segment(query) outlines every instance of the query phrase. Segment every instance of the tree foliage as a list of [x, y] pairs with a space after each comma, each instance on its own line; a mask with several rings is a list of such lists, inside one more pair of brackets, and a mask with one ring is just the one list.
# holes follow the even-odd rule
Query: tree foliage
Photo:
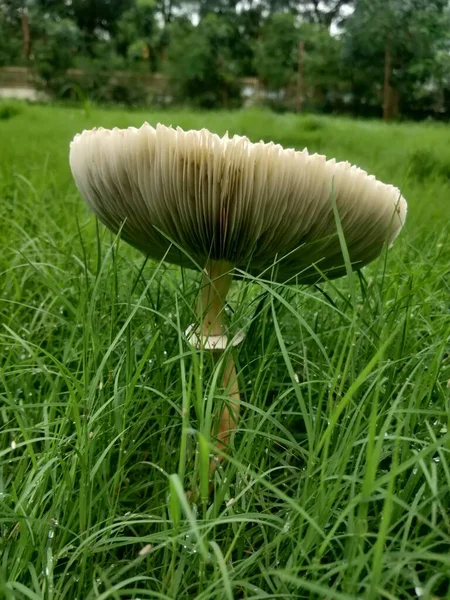
[[447, 0], [359, 0], [353, 13], [346, 23], [344, 59], [353, 65], [352, 76], [355, 87], [355, 93], [359, 100], [378, 104], [382, 86], [384, 90], [384, 103], [394, 102], [396, 106], [390, 106], [391, 110], [397, 111], [401, 101], [407, 101], [414, 96], [416, 87], [428, 79], [438, 55], [438, 50], [448, 32], [448, 19], [444, 18]]
[[262, 29], [260, 40], [256, 43], [255, 52], [255, 64], [257, 72], [264, 84], [273, 89], [280, 89], [289, 84], [293, 76], [297, 60], [296, 53], [297, 44], [300, 38], [299, 30], [294, 16], [289, 13], [278, 13], [269, 18]]
[[229, 41], [234, 35], [232, 23], [211, 12], [195, 27], [187, 20], [177, 21], [171, 29], [171, 35], [172, 41], [169, 47], [169, 71], [178, 85], [178, 95], [179, 99], [189, 98], [203, 108], [211, 108], [218, 105], [229, 107], [235, 105], [239, 95], [235, 72], [236, 68], [232, 60]]
[[245, 4], [234, 0], [0, 0], [0, 65], [25, 64], [35, 67], [50, 87], [64, 78], [64, 72], [71, 66], [80, 67], [95, 78], [88, 90], [98, 90], [100, 81], [114, 69], [167, 73], [172, 79], [171, 94], [176, 101], [188, 101], [203, 107], [233, 106], [239, 103], [239, 77], [256, 76], [270, 93], [282, 99], [285, 107], [327, 111], [350, 111], [358, 114], [396, 116], [444, 115], [450, 112], [450, 37], [449, 0], [249, 0]]
[[300, 0], [298, 7], [298, 11], [304, 20], [329, 27], [333, 21], [340, 21], [344, 9], [352, 7], [355, 3], [350, 0]]

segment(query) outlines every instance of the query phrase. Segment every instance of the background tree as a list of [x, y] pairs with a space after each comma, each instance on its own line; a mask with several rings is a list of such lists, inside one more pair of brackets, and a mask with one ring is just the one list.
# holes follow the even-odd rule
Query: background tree
[[295, 16], [290, 13], [279, 13], [273, 15], [267, 20], [262, 29], [260, 38], [255, 45], [255, 67], [258, 75], [266, 86], [273, 90], [280, 90], [291, 83], [297, 64], [297, 45], [299, 38], [299, 32]]
[[82, 32], [90, 39], [95, 38], [95, 33], [97, 29], [112, 33], [114, 32], [116, 22], [119, 19], [123, 12], [132, 6], [132, 0], [109, 0], [106, 2], [103, 0], [72, 0], [70, 7], [70, 12], [72, 17]]
[[5, 3], [0, 3], [0, 66], [8, 66], [20, 62], [23, 44], [19, 30], [17, 19], [17, 14], [15, 11], [11, 11], [9, 6]]
[[342, 66], [342, 51], [340, 39], [331, 35], [327, 27], [317, 24], [301, 22], [292, 13], [278, 13], [269, 18], [262, 29], [260, 37], [255, 47], [255, 66], [258, 74], [264, 84], [271, 90], [283, 90], [290, 87], [297, 90], [290, 95], [296, 97], [291, 106], [296, 106], [298, 111], [301, 107], [331, 111], [345, 89], [344, 70]]
[[129, 59], [135, 63], [143, 59], [147, 62], [150, 71], [156, 71], [159, 65], [160, 43], [161, 31], [156, 22], [156, 13], [157, 7], [154, 0], [136, 0], [135, 4], [121, 15], [116, 24], [115, 29], [115, 36], [114, 40], [119, 54]]
[[[30, 55], [31, 49], [30, 13], [34, 6], [34, 0], [3, 0], [0, 4], [0, 18], [3, 23], [4, 30], [8, 33], [8, 29], [17, 32], [13, 37], [17, 37], [18, 32], [20, 31], [21, 43], [21, 54], [24, 61], [28, 60]], [[2, 42], [6, 45], [8, 38]]]
[[74, 59], [81, 44], [81, 32], [74, 21], [68, 18], [58, 19], [47, 16], [39, 21], [35, 20], [33, 24], [34, 32], [33, 55], [39, 76], [45, 81], [47, 88], [59, 93], [65, 85], [65, 72], [74, 65]]
[[379, 105], [380, 89], [382, 87], [382, 106], [383, 118], [387, 120], [397, 115], [399, 111], [402, 97], [406, 99], [413, 83], [423, 79], [425, 71], [419, 67], [430, 62], [436, 55], [437, 45], [444, 35], [449, 33], [443, 25], [443, 14], [448, 0], [359, 0], [352, 15], [346, 20], [344, 37], [346, 59], [353, 67], [351, 75], [354, 95], [358, 102]]
[[[424, 80], [427, 85], [417, 86], [416, 96], [432, 105], [436, 114], [443, 115], [450, 112], [450, 39], [444, 36], [440, 41], [436, 53], [433, 58], [429, 63], [427, 71], [428, 78]], [[444, 14], [444, 22], [450, 32], [450, 11], [448, 8]]]
[[236, 66], [233, 61], [230, 49], [230, 41], [234, 36], [234, 31], [228, 20], [216, 14], [211, 13], [201, 20], [197, 26], [193, 26], [191, 22], [186, 19], [176, 20], [171, 29], [171, 40], [168, 50], [168, 71], [172, 77], [176, 86], [179, 98], [189, 98], [202, 108], [210, 108], [221, 105], [227, 108], [237, 105], [239, 101], [239, 86], [236, 79]]
[[305, 108], [327, 112], [345, 109], [345, 97], [350, 90], [343, 60], [342, 40], [339, 36], [331, 35], [328, 27], [317, 24], [303, 23], [300, 28], [300, 35], [304, 43], [304, 69], [303, 73], [306, 104]]
[[300, 0], [297, 6], [298, 14], [301, 16], [303, 20], [321, 25], [329, 28], [333, 22], [339, 22], [343, 15], [345, 9], [352, 9], [355, 2], [354, 0]]
[[61, 0], [35, 0], [36, 4], [40, 7], [42, 13], [60, 18], [68, 18], [73, 20], [81, 32], [83, 37], [86, 50], [91, 56], [95, 56], [95, 50], [96, 42], [100, 39], [109, 39], [115, 35], [115, 28], [118, 21], [123, 13], [134, 5], [135, 0], [71, 0], [69, 3]]
[[255, 66], [254, 55], [254, 47], [261, 34], [261, 29], [264, 23], [264, 15], [265, 7], [263, 3], [255, 3], [251, 1], [249, 3], [240, 7], [236, 14], [236, 26], [237, 38], [234, 43], [234, 53], [240, 74], [248, 76], [257, 74]]

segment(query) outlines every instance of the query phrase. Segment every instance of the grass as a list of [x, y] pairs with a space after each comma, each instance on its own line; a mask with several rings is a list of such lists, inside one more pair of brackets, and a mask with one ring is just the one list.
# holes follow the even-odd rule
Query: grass
[[[448, 598], [450, 577], [449, 268], [450, 260], [448, 180], [450, 169], [449, 133], [444, 125], [383, 123], [272, 114], [256, 110], [232, 113], [161, 112], [133, 113], [24, 105], [0, 123], [0, 532], [0, 597], [10, 600], [174, 599], [293, 598], [333, 600], [370, 599]], [[229, 310], [232, 327], [245, 327], [248, 336], [236, 355], [243, 401], [241, 425], [228, 459], [215, 473], [215, 495], [205, 497], [211, 420], [226, 399], [217, 384], [218, 366], [188, 349], [183, 332], [190, 322], [200, 279], [196, 273], [146, 261], [140, 254], [111, 237], [86, 210], [71, 179], [67, 160], [69, 139], [82, 128], [136, 125], [146, 121], [240, 133], [349, 160], [401, 187], [410, 207], [407, 225], [392, 249], [360, 274], [314, 288], [255, 281], [234, 284]], [[195, 503], [188, 500], [185, 490], [204, 490]]]

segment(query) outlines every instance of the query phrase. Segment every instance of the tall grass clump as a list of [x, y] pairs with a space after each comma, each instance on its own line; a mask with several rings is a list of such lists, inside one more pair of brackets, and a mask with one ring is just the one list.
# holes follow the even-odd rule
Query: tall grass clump
[[19, 103], [11, 101], [0, 100], [0, 120], [5, 120], [9, 119], [21, 113], [21, 107]]

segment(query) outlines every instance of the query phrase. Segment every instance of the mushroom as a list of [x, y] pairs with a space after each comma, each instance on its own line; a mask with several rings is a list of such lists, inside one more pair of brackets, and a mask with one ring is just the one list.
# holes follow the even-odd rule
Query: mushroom
[[[297, 283], [314, 283], [324, 278], [336, 278], [347, 273], [339, 229], [343, 234], [352, 269], [359, 269], [379, 255], [386, 243], [391, 245], [405, 222], [407, 204], [397, 188], [383, 183], [347, 162], [337, 162], [316, 154], [288, 149], [272, 143], [252, 143], [245, 137], [220, 137], [205, 129], [185, 131], [157, 124], [156, 129], [146, 123], [139, 129], [94, 129], [75, 136], [70, 147], [70, 166], [79, 191], [101, 222], [133, 246], [152, 258], [191, 268], [199, 266], [203, 269], [202, 287], [196, 311], [198, 323], [188, 329], [188, 336], [192, 343], [219, 356], [229, 345], [237, 344], [242, 337], [228, 338], [223, 314], [226, 298], [236, 268], [255, 274], [265, 273], [265, 277], [285, 281], [294, 276]], [[228, 358], [225, 362], [222, 384], [230, 396], [230, 408], [224, 408], [220, 417], [217, 445], [225, 448], [237, 423], [239, 408], [239, 388], [233, 358]]]

